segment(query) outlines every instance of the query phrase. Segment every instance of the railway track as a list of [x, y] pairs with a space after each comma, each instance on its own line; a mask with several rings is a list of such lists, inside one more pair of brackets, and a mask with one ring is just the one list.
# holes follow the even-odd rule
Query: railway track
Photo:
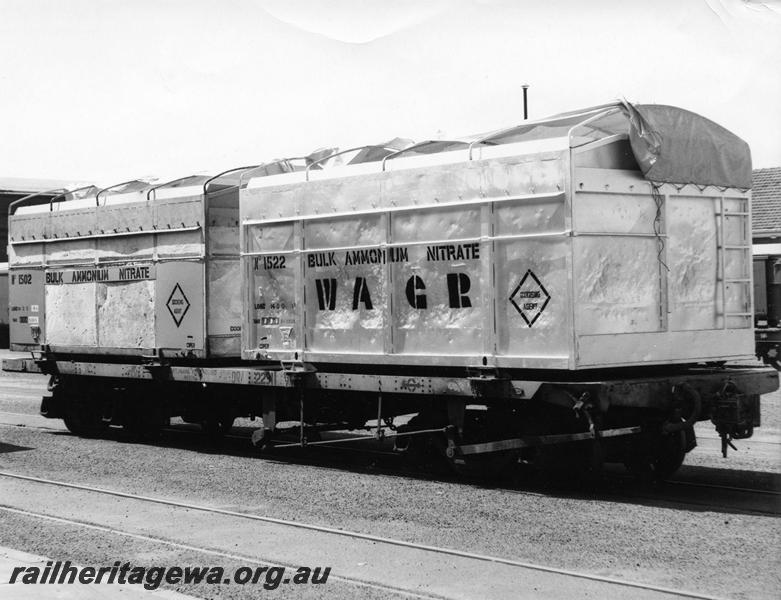
[[[180, 550], [190, 551], [209, 556], [239, 562], [243, 564], [253, 564], [263, 566], [282, 566], [293, 569], [296, 565], [290, 564], [282, 564], [278, 561], [272, 562], [246, 555], [219, 551], [204, 547], [181, 543], [153, 536], [145, 535], [124, 531], [116, 528], [106, 527], [78, 520], [62, 518], [36, 512], [0, 505], [0, 511], [16, 514], [52, 522], [84, 528], [114, 536], [119, 536], [167, 546]], [[358, 579], [345, 577], [337, 575], [328, 575], [330, 579], [381, 591], [394, 593], [406, 597], [424, 600], [440, 600], [445, 597], [438, 595], [428, 595], [416, 593], [393, 586], [376, 584]]]
[[[90, 514], [94, 514], [102, 501], [108, 498], [131, 502], [151, 515], [155, 511], [149, 507], [173, 509], [181, 516], [190, 513], [197, 513], [209, 517], [256, 523], [318, 535], [341, 538], [350, 544], [367, 543], [382, 555], [391, 551], [414, 552], [417, 557], [424, 557], [430, 561], [444, 558], [449, 565], [454, 561], [475, 565], [487, 565], [516, 575], [534, 573], [561, 578], [580, 586], [594, 584], [604, 592], [631, 594], [635, 597], [662, 598], [690, 598], [713, 600], [717, 597], [691, 591], [654, 585], [549, 566], [497, 556], [468, 552], [456, 549], [422, 544], [358, 532], [209, 506], [48, 479], [0, 470], [0, 477], [6, 481], [6, 490], [10, 487], [7, 482], [16, 482], [17, 494], [23, 493], [25, 498], [30, 498], [29, 488], [54, 488], [89, 499]], [[72, 515], [52, 514], [55, 502], [46, 511], [38, 510], [28, 502], [24, 508], [7, 503], [7, 498], [0, 502], [0, 511], [89, 529], [113, 536], [128, 537], [245, 563], [264, 565], [276, 564], [285, 565], [284, 561], [238, 552], [229, 552], [222, 549], [169, 538], [165, 535], [119, 528]], [[450, 597], [440, 593], [421, 593], [416, 590], [363, 578], [335, 573], [334, 579], [357, 585], [423, 599]], [[9, 496], [14, 497], [14, 489]]]
[[775, 517], [781, 516], [781, 491], [723, 485], [708, 484], [683, 480], [669, 480], [654, 486], [643, 485], [626, 479], [626, 487], [602, 492], [601, 498], [608, 500], [612, 499], [621, 501], [646, 502], [655, 506], [732, 513], [747, 513], [757, 515]]
[[[760, 516], [781, 517], [781, 491], [706, 484], [680, 480], [671, 480], [652, 485], [640, 483], [630, 477], [620, 476], [612, 476], [578, 488], [576, 484], [558, 485], [526, 485], [521, 489], [509, 487], [503, 491], [514, 494], [545, 496], [558, 495], [570, 498], [590, 501], [599, 500], [614, 502], [646, 504], [657, 507], [687, 510], [709, 510], [714, 512], [735, 513], [746, 513]], [[687, 491], [681, 492], [673, 489], [681, 487]], [[693, 488], [701, 491], [692, 493]]]
[[776, 497], [781, 497], [781, 492], [773, 490], [740, 487], [723, 485], [710, 484], [699, 482], [673, 480], [666, 482], [666, 485], [679, 486], [687, 486], [705, 489], [715, 489], [720, 490], [741, 492], [755, 494], [766, 495]]

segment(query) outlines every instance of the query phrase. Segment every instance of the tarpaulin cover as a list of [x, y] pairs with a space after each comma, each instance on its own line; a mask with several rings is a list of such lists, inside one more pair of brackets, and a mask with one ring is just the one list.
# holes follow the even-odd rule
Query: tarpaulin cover
[[367, 146], [358, 152], [349, 162], [349, 164], [356, 164], [379, 161], [390, 154], [408, 147], [412, 145], [414, 141], [407, 139], [397, 137], [389, 141], [378, 145]]
[[663, 105], [634, 105], [623, 103], [630, 120], [630, 143], [636, 159], [647, 180], [662, 183], [708, 185], [744, 189], [752, 188], [752, 172], [750, 150], [747, 143], [721, 126], [697, 114], [675, 107]]

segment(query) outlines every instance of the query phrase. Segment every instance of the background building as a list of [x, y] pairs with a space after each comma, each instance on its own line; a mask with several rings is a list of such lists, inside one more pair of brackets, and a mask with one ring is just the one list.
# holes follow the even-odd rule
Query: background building
[[754, 170], [753, 175], [753, 216], [752, 229], [754, 264], [755, 307], [758, 321], [769, 319], [777, 326], [781, 309], [781, 167]]
[[768, 168], [753, 170], [753, 189], [752, 193], [753, 201], [753, 240], [755, 245], [774, 244], [781, 244], [781, 167]]
[[757, 354], [766, 362], [781, 370], [781, 167], [754, 170], [753, 175], [753, 221], [752, 225], [755, 317], [757, 346]]

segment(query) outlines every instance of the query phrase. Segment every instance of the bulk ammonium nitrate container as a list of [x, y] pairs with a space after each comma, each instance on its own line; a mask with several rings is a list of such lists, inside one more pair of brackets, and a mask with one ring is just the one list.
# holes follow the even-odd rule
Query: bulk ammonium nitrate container
[[726, 360], [753, 357], [749, 188], [751, 184], [750, 152], [742, 140], [705, 118], [675, 107], [616, 103], [540, 120], [465, 141], [423, 143], [373, 162], [250, 179], [240, 192], [246, 302], [242, 342], [244, 358], [391, 365], [569, 369]]
[[156, 186], [139, 180], [100, 190], [93, 188], [66, 194], [36, 206], [36, 197], [12, 206], [9, 221], [11, 348], [18, 350], [44, 348], [56, 353], [145, 355], [150, 356], [237, 356], [240, 352], [241, 305], [238, 242], [238, 175], [228, 173], [215, 178], [193, 176]]

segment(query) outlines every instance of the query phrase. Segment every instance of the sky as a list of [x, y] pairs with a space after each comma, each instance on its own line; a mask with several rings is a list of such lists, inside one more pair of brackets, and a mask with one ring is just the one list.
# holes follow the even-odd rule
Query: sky
[[301, 155], [321, 147], [350, 147], [402, 137], [417, 140], [454, 137], [511, 126], [523, 120], [522, 84], [528, 84], [530, 119], [624, 98], [632, 102], [670, 104], [692, 110], [728, 128], [751, 144], [754, 168], [781, 166], [781, 1], [715, 0], [545, 0], [221, 0], [0, 0], [0, 177], [68, 179], [108, 184], [139, 177], [170, 178], [260, 163], [278, 157]]

